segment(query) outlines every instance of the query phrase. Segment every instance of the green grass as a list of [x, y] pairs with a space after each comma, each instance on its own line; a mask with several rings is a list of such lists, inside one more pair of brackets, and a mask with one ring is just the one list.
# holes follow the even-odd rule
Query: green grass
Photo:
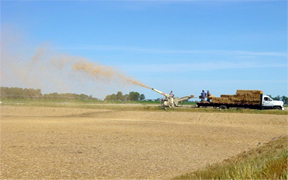
[[[159, 106], [153, 106], [144, 104], [140, 104], [136, 102], [128, 102], [110, 101], [106, 102], [102, 101], [80, 100], [75, 99], [71, 100], [67, 100], [55, 99], [56, 100], [48, 99], [1, 99], [2, 105], [21, 106], [31, 106], [52, 107], [73, 108], [98, 109], [102, 109], [121, 110], [159, 110]], [[120, 106], [122, 105], [128, 105], [126, 106]], [[134, 106], [135, 104], [139, 106]]]
[[[3, 105], [24, 106], [36, 106], [51, 107], [76, 108], [99, 109], [104, 109], [134, 111], [164, 111], [164, 107], [159, 107], [160, 103], [158, 102], [153, 102], [147, 101], [149, 102], [137, 101], [138, 102], [132, 101], [123, 102], [117, 101], [106, 101], [108, 102], [103, 101], [71, 99], [72, 100], [54, 99], [2, 99], [1, 101]], [[193, 102], [185, 102], [183, 107], [171, 108], [167, 108], [165, 112], [192, 112], [215, 113], [238, 113], [261, 114], [267, 114], [284, 115], [288, 115], [288, 110], [283, 111], [277, 110], [264, 110], [242, 109], [238, 110], [234, 109], [221, 110], [212, 108], [193, 108], [191, 107], [197, 105]], [[129, 105], [127, 106], [121, 106], [123, 105]]]
[[206, 168], [180, 176], [173, 178], [176, 179], [287, 179], [288, 177], [287, 173], [288, 143], [288, 136], [284, 136], [277, 139], [255, 149], [248, 151], [226, 160], [222, 162], [207, 166]]

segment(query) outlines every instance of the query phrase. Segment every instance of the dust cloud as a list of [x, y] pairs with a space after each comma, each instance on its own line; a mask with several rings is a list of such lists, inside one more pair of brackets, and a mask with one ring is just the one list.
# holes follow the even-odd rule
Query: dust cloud
[[52, 47], [47, 44], [42, 44], [36, 49], [28, 45], [24, 40], [15, 40], [13, 34], [5, 32], [2, 32], [1, 49], [1, 74], [0, 78], [1, 86], [10, 87], [33, 88], [42, 90], [42, 93], [53, 93], [51, 92], [63, 93], [94, 94], [92, 95], [98, 98], [102, 98], [109, 94], [119, 91], [127, 91], [131, 90], [131, 86], [149, 88], [148, 86], [140, 82], [120, 71], [114, 67], [108, 66], [92, 61], [87, 58], [69, 55], [59, 52], [55, 52]]
[[79, 60], [73, 64], [73, 69], [87, 74], [98, 79], [101, 79], [111, 81], [115, 81], [119, 82], [119, 80], [125, 85], [134, 85], [143, 87], [152, 89], [151, 88], [138, 81], [131, 78], [119, 72], [113, 68], [112, 67], [108, 67], [101, 65], [97, 65], [87, 62], [83, 60]]
[[87, 78], [86, 79], [90, 78], [92, 80], [97, 80], [106, 83], [116, 83], [121, 86], [125, 86], [129, 85], [134, 86], [139, 86], [152, 89], [151, 88], [144, 84], [122, 73], [114, 67], [106, 66], [99, 63], [92, 62], [85, 58], [81, 57], [71, 56], [65, 55], [57, 55], [59, 56], [55, 56], [51, 62], [54, 66], [55, 67], [61, 69], [66, 69], [71, 72], [69, 73], [73, 76], [82, 77], [80, 76]]

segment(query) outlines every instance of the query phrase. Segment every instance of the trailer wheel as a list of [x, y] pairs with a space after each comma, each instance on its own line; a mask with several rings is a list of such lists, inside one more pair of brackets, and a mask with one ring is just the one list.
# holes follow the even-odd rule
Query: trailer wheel
[[223, 105], [219, 106], [219, 108], [220, 110], [224, 110], [228, 108], [226, 107], [228, 106]]

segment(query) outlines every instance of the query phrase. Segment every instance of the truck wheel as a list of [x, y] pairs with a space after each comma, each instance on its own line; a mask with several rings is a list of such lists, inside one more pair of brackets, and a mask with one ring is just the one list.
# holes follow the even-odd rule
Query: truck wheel
[[227, 106], [223, 105], [222, 105], [218, 107], [220, 108], [218, 109], [222, 110], [227, 109]]
[[282, 110], [281, 107], [273, 107], [274, 110]]

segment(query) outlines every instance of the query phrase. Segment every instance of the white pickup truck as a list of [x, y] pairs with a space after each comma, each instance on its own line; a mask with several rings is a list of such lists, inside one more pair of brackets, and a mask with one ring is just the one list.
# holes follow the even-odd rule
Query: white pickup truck
[[198, 107], [206, 107], [210, 106], [216, 108], [224, 109], [235, 108], [239, 108], [258, 109], [271, 109], [280, 110], [284, 110], [284, 105], [283, 101], [278, 101], [274, 100], [268, 96], [266, 95], [261, 94], [259, 98], [260, 98], [260, 103], [253, 104], [251, 103], [244, 104], [242, 103], [215, 103], [206, 101], [202, 102], [197, 102]]
[[262, 109], [275, 109], [284, 110], [284, 105], [283, 101], [278, 101], [274, 100], [268, 96], [267, 95], [263, 95], [262, 100]]

